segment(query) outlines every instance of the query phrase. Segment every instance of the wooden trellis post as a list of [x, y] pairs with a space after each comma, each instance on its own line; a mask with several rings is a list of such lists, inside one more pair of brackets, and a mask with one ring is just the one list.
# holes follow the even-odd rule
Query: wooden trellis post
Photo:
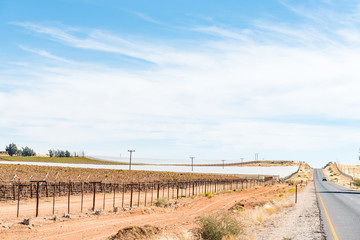
[[39, 202], [39, 198], [40, 198], [39, 194], [40, 188], [39, 190], [40, 184], [40, 183], [47, 182], [43, 180], [32, 180], [29, 182], [33, 182], [36, 183], [36, 187], [37, 185], [36, 190], [36, 217], [38, 217]]

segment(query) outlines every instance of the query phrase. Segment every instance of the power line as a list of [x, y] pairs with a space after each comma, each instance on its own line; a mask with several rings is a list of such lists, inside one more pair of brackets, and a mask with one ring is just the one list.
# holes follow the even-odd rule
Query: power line
[[195, 157], [190, 157], [191, 161], [192, 170], [193, 172], [193, 161]]
[[134, 150], [128, 150], [129, 153], [130, 151], [130, 159], [129, 170], [131, 170], [131, 163], [132, 157], [132, 153], [136, 151]]

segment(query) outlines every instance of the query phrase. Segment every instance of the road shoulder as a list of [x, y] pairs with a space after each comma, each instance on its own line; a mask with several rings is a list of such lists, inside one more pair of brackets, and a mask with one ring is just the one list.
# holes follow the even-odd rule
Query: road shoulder
[[259, 230], [256, 234], [255, 240], [276, 240], [280, 239], [303, 240], [326, 240], [324, 232], [315, 190], [315, 186], [312, 182], [298, 194], [298, 202], [294, 207], [286, 209], [285, 211], [279, 213], [274, 220], [266, 224], [263, 229]]

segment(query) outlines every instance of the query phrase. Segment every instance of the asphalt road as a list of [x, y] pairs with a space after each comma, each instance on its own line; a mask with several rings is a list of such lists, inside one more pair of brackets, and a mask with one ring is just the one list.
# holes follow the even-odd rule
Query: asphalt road
[[324, 229], [328, 240], [360, 240], [360, 192], [350, 190], [327, 181], [322, 181], [323, 175], [320, 169], [315, 169], [314, 174], [314, 180], [321, 213], [324, 224]]

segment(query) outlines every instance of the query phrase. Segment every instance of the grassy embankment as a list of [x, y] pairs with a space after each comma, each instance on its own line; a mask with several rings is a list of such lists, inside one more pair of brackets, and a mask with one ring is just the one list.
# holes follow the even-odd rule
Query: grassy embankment
[[342, 186], [353, 189], [357, 189], [358, 188], [354, 183], [352, 179], [347, 177], [347, 176], [341, 174], [336, 167], [336, 166], [334, 163], [330, 162], [322, 169], [323, 174], [327, 177], [328, 181], [330, 181]]

